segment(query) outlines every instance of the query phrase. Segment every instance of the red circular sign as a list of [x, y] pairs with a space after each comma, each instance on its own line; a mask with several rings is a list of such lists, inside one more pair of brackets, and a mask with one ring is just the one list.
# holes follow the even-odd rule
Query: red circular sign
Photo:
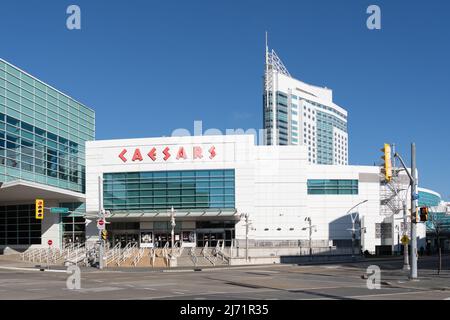
[[104, 223], [104, 220], [99, 220], [98, 223], [101, 227]]
[[48, 244], [50, 247], [53, 243], [53, 241], [52, 240], [48, 240]]

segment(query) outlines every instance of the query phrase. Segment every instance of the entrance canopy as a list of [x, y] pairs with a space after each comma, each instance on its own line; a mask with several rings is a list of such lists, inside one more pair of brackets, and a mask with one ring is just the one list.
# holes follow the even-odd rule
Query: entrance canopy
[[[236, 209], [209, 209], [205, 210], [195, 209], [190, 210], [182, 209], [184, 210], [179, 209], [178, 211], [176, 208], [175, 213], [176, 218], [181, 218], [214, 217], [218, 217], [239, 218], [239, 216]], [[162, 218], [166, 219], [170, 214], [170, 210], [164, 210], [160, 211], [147, 211], [143, 212], [135, 211], [111, 211], [110, 218]]]
[[0, 202], [18, 202], [33, 201], [38, 198], [42, 198], [48, 200], [56, 200], [60, 202], [85, 202], [85, 194], [80, 193], [51, 186], [23, 180], [15, 180], [8, 182], [0, 183]]

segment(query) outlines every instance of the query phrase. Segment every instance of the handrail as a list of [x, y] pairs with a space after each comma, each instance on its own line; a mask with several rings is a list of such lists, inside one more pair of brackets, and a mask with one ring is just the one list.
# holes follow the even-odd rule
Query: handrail
[[112, 249], [109, 249], [107, 253], [106, 266], [115, 261], [116, 261], [117, 264], [117, 260], [120, 258], [121, 244], [119, 241]]
[[134, 249], [138, 247], [136, 246], [139, 244], [130, 242], [127, 244], [122, 252], [117, 264], [118, 264], [118, 266], [128, 258], [129, 258]]
[[191, 257], [192, 262], [194, 263], [194, 268], [197, 265], [198, 259], [195, 253], [195, 247], [191, 247], [189, 254]]
[[156, 256], [156, 249], [154, 248], [149, 249], [151, 250], [150, 255], [151, 253], [151, 257], [152, 267], [154, 267]]
[[134, 259], [133, 264], [135, 266], [137, 265], [142, 258], [145, 252], [145, 248], [139, 248], [138, 252]]

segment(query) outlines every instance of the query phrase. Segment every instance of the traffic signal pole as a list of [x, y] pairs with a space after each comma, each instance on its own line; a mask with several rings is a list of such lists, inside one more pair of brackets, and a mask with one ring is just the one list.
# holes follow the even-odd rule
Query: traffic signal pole
[[[98, 178], [99, 199], [99, 209], [98, 218], [104, 220], [103, 198], [102, 185], [102, 178], [100, 175]], [[104, 265], [104, 242], [102, 238], [102, 232], [99, 228], [99, 269], [103, 269]]]
[[416, 213], [418, 193], [417, 186], [418, 185], [417, 180], [418, 180], [416, 166], [416, 150], [415, 143], [411, 143], [411, 171], [413, 178], [411, 182], [411, 214], [416, 218], [411, 220], [411, 268], [410, 279], [417, 279], [418, 275], [417, 268], [417, 258], [418, 260], [417, 251], [417, 218]]
[[410, 279], [412, 280], [417, 279], [418, 275], [417, 268], [417, 232], [416, 223], [418, 223], [417, 218], [416, 209], [417, 211], [418, 189], [417, 191], [418, 183], [418, 179], [416, 165], [416, 152], [415, 143], [411, 143], [411, 174], [407, 169], [401, 156], [396, 152], [395, 157], [399, 159], [407, 174], [410, 180], [411, 192], [411, 252], [410, 261], [411, 265], [410, 270]]
[[[407, 242], [405, 245], [404, 243], [404, 254], [403, 252], [404, 258], [404, 263], [403, 270], [408, 271], [410, 270], [409, 259], [409, 255], [408, 250], [409, 252], [408, 246], [409, 246]], [[403, 219], [404, 233], [406, 236], [408, 228], [407, 225], [408, 221], [407, 220], [407, 205], [406, 198], [403, 202]]]

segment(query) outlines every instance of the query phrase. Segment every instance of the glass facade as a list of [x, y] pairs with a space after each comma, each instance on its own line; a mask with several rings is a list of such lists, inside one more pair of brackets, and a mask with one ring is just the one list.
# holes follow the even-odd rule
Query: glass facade
[[307, 191], [309, 195], [358, 195], [358, 180], [332, 180], [312, 179], [307, 180]]
[[229, 170], [201, 170], [175, 171], [120, 173], [104, 173], [104, 208], [112, 211], [136, 211], [170, 209], [173, 205], [174, 209], [186, 209], [235, 208], [235, 173], [233, 168]]
[[22, 245], [41, 244], [41, 220], [35, 219], [35, 204], [24, 204], [20, 205], [0, 206], [0, 245]]
[[[274, 145], [272, 144], [284, 145], [295, 144], [293, 145], [303, 144], [308, 146], [309, 156], [309, 162], [312, 163], [332, 165], [333, 164], [341, 164], [341, 155], [342, 157], [342, 164], [347, 163], [347, 147], [342, 144], [342, 150], [334, 147], [334, 128], [347, 132], [347, 116], [340, 112], [334, 108], [326, 106], [320, 104], [298, 96], [279, 91], [276, 91], [276, 129], [278, 134], [277, 141], [273, 141], [274, 111], [272, 104], [272, 92], [269, 92], [269, 98], [268, 108], [266, 108], [266, 94], [263, 98], [264, 104], [263, 123], [266, 130], [266, 145]], [[299, 104], [302, 101], [306, 102], [309, 108], [304, 107], [305, 111], [299, 110]], [[299, 122], [304, 125], [303, 132], [299, 131]]]
[[431, 207], [436, 206], [438, 206], [441, 200], [442, 199], [438, 196], [434, 194], [422, 191], [419, 191], [419, 195], [418, 204], [420, 207], [423, 206]]
[[49, 185], [79, 192], [84, 192], [85, 178], [85, 141], [94, 140], [95, 136], [95, 115], [93, 111], [67, 96], [0, 59], [0, 182], [5, 182], [21, 179]]

